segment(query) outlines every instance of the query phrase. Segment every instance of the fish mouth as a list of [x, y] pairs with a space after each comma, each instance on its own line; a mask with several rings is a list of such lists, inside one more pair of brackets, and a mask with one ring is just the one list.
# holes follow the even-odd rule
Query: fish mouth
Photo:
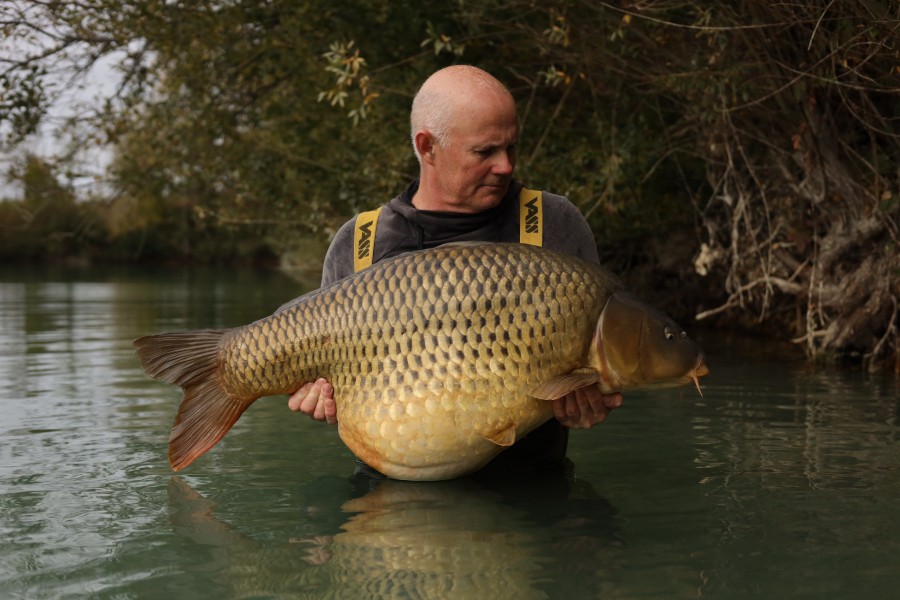
[[690, 371], [687, 374], [688, 379], [693, 382], [701, 398], [704, 397], [699, 382], [699, 378], [708, 374], [709, 370], [705, 362], [705, 358], [701, 355], [698, 359], [696, 366]]

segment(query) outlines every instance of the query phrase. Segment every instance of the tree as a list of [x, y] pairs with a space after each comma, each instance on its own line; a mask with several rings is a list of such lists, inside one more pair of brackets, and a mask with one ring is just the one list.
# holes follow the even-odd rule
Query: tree
[[116, 95], [96, 115], [96, 130], [118, 149], [112, 175], [117, 187], [115, 230], [122, 235], [161, 230], [157, 251], [198, 257], [236, 256], [261, 243], [283, 254], [310, 236], [323, 241], [351, 214], [392, 197], [417, 171], [406, 137], [409, 104], [415, 87], [435, 68], [459, 61], [482, 66], [506, 82], [520, 103], [523, 128], [518, 174], [530, 184], [569, 195], [587, 213], [605, 258], [644, 291], [656, 287], [670, 305], [718, 324], [764, 330], [802, 342], [810, 356], [862, 358], [874, 366], [898, 361], [898, 223], [900, 207], [897, 50], [898, 6], [882, 0], [776, 3], [651, 0], [631, 5], [575, 0], [485, 0], [478, 3], [357, 0], [342, 3], [223, 0], [192, 2], [129, 0], [122, 2], [8, 2], [0, 10], [2, 34], [32, 39], [32, 54], [1, 63], [0, 80], [17, 84], [0, 102], [0, 121], [19, 135], [33, 129], [52, 94], [52, 75], [66, 59], [76, 72], [111, 52], [121, 55], [122, 83]]
[[63, 258], [77, 257], [80, 253], [80, 246], [90, 225], [90, 220], [76, 204], [73, 190], [61, 183], [54, 167], [35, 155], [27, 155], [24, 159], [10, 168], [8, 178], [18, 183], [23, 188], [23, 200], [0, 202], [0, 230], [3, 234], [0, 244], [0, 255], [25, 259], [47, 256]]

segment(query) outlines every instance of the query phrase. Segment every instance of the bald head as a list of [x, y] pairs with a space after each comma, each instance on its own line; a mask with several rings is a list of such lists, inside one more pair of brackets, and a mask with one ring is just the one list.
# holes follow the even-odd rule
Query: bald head
[[431, 75], [423, 84], [413, 100], [410, 119], [412, 144], [417, 157], [421, 161], [421, 157], [415, 143], [416, 134], [424, 130], [429, 132], [439, 144], [447, 145], [456, 122], [487, 108], [497, 106], [511, 107], [515, 111], [515, 103], [511, 94], [502, 83], [484, 70], [468, 65], [455, 65], [440, 70]]

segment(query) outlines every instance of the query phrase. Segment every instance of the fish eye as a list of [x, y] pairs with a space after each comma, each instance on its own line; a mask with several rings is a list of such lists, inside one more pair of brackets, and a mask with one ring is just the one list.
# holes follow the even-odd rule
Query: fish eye
[[664, 331], [665, 339], [671, 341], [675, 339], [675, 334], [673, 330], [667, 327], [666, 327]]

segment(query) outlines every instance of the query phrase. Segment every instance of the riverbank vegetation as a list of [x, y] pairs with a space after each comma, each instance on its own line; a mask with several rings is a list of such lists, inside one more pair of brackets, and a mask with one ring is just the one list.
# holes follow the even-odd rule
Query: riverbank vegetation
[[[900, 230], [900, 6], [883, 0], [780, 3], [651, 0], [639, 3], [497, 0], [473, 3], [357, 0], [346, 2], [100, 0], [96, 2], [4, 3], [0, 28], [8, 39], [30, 40], [0, 65], [0, 130], [7, 148], [35, 133], [53, 99], [63, 64], [74, 74], [111, 55], [121, 67], [116, 93], [69, 123], [72, 146], [60, 159], [20, 155], [9, 172], [23, 194], [0, 204], [3, 260], [78, 256], [86, 260], [276, 261], [316, 264], [332, 232], [350, 216], [394, 197], [418, 171], [407, 141], [407, 111], [416, 86], [436, 68], [459, 62], [483, 66], [507, 84], [518, 100], [523, 128], [517, 175], [530, 185], [566, 194], [581, 207], [594, 229], [603, 259], [633, 286], [682, 318], [695, 316], [711, 326], [757, 331], [801, 344], [812, 359], [860, 361], [871, 368], [899, 369]], [[100, 144], [114, 149], [103, 193], [85, 198], [76, 193], [79, 145]]]

